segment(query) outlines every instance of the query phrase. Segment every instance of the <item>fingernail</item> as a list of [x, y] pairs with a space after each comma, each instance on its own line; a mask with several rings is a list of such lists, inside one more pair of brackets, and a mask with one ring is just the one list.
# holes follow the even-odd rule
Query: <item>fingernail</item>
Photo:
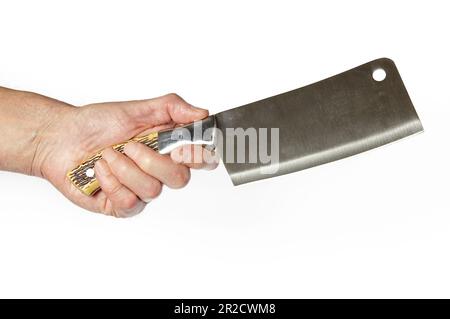
[[117, 151], [116, 151], [111, 148], [105, 148], [107, 149], [103, 150], [102, 155], [103, 159], [110, 163], [110, 162], [114, 161], [117, 156]]
[[191, 105], [192, 109], [197, 112], [203, 112], [201, 113], [208, 112], [206, 113], [210, 112], [206, 109], [194, 106]]
[[131, 141], [127, 143], [124, 148], [124, 153], [131, 156], [136, 153], [137, 149], [137, 147], [138, 143], [134, 141]]
[[180, 147], [171, 152], [170, 156], [173, 161], [177, 163], [182, 163], [183, 161], [183, 147]]
[[101, 159], [95, 163], [94, 171], [95, 170], [97, 174], [104, 175], [106, 174], [106, 169], [107, 171], [106, 164], [105, 160]]

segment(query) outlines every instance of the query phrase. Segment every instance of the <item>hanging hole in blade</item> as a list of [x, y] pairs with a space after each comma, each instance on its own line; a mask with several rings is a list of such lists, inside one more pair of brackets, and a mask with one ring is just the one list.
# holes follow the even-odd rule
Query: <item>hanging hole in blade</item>
[[386, 77], [386, 71], [382, 68], [378, 68], [373, 71], [372, 76], [375, 81], [379, 82], [383, 81]]

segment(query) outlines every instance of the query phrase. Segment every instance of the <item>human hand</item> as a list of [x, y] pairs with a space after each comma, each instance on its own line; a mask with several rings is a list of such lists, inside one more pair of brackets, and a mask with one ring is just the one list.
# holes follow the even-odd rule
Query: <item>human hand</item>
[[[208, 114], [207, 110], [193, 107], [175, 94], [170, 94], [158, 98], [138, 101], [104, 103], [88, 105], [80, 108], [67, 106], [60, 109], [40, 134], [33, 162], [32, 173], [47, 179], [68, 198], [76, 204], [89, 210], [119, 217], [132, 216], [142, 211], [147, 203], [159, 195], [164, 184], [173, 189], [184, 187], [190, 179], [190, 168], [214, 169], [217, 165], [217, 160], [214, 155], [199, 146], [186, 146], [182, 148], [183, 156], [179, 156], [180, 150], [172, 151], [172, 156], [162, 155], [139, 143], [133, 142], [127, 144], [124, 151], [125, 155], [113, 150], [110, 146], [136, 136], [205, 118]], [[102, 189], [91, 197], [82, 194], [67, 178], [66, 173], [92, 154], [104, 148], [103, 159], [96, 163], [95, 170], [96, 177]], [[194, 152], [202, 152], [202, 158], [207, 160], [201, 163], [192, 162]]]

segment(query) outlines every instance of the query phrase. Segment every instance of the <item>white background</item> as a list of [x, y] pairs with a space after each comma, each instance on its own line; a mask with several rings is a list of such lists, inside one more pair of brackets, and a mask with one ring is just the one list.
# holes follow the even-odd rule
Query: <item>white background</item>
[[0, 297], [383, 297], [450, 297], [449, 132], [450, 24], [448, 2], [380, 1], [316, 1], [312, 2], [214, 1], [15, 1], [0, 1], [0, 85], [39, 92], [78, 105], [103, 101], [149, 98], [174, 91], [195, 105], [206, 107], [214, 113], [305, 85], [380, 57], [390, 57], [395, 61], [425, 128], [425, 133], [354, 157], [279, 178], [233, 187], [223, 166], [212, 172], [194, 172], [189, 186], [182, 190], [167, 190], [140, 215], [132, 219], [121, 220], [87, 212], [70, 203], [44, 180], [0, 171]]

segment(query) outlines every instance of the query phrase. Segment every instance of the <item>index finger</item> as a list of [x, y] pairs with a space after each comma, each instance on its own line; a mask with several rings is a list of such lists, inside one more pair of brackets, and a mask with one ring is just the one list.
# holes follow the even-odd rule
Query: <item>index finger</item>
[[185, 145], [175, 149], [170, 155], [172, 160], [177, 163], [182, 164], [194, 169], [200, 169], [211, 170], [215, 169], [218, 165], [220, 159], [217, 152], [207, 150], [201, 145]]

